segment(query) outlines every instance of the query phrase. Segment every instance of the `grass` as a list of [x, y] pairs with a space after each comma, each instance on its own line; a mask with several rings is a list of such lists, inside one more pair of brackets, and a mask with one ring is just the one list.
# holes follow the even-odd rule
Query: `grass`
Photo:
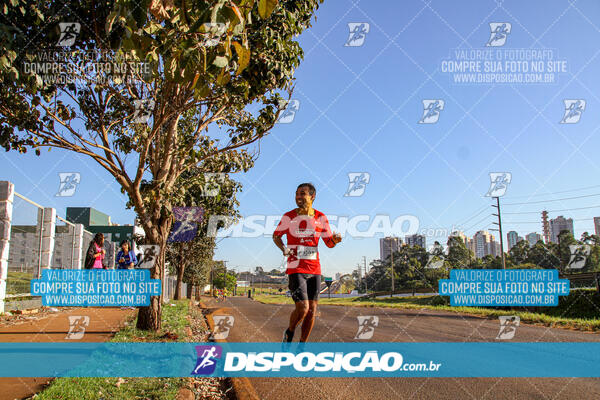
[[[134, 399], [175, 400], [179, 390], [185, 383], [185, 378], [56, 378], [49, 387], [37, 395], [35, 399], [48, 400], [72, 400], [89, 399], [93, 400], [110, 399]], [[193, 339], [186, 332], [186, 327], [190, 325], [187, 318], [189, 307], [189, 300], [172, 301], [162, 307], [162, 328], [157, 332], [142, 331], [135, 328], [135, 317], [131, 318], [128, 325], [121, 330], [113, 337], [112, 342], [144, 342], [173, 341], [173, 334], [177, 335], [176, 341], [188, 341]]]
[[[515, 315], [520, 317], [521, 322], [540, 324], [547, 326], [568, 328], [586, 331], [600, 331], [600, 294], [588, 289], [572, 290], [570, 296], [561, 296], [558, 307], [532, 307], [528, 308], [520, 307], [511, 308], [507, 307], [495, 308], [487, 307], [453, 307], [448, 304], [448, 297], [432, 296], [400, 297], [371, 299], [353, 298], [320, 298], [318, 304], [347, 306], [370, 307], [383, 307], [407, 309], [429, 309], [468, 314], [493, 318], [503, 315]], [[255, 295], [256, 300], [268, 304], [293, 304], [292, 298], [279, 295]]]
[[30, 282], [33, 278], [33, 274], [24, 272], [19, 272], [7, 271], [7, 279], [6, 294], [11, 294], [30, 293]]

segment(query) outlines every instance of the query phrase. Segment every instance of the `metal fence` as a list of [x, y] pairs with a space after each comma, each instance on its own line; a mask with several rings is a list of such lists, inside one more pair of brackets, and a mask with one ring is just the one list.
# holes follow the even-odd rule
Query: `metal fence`
[[[76, 269], [85, 268], [85, 259], [87, 250], [95, 234], [84, 229], [84, 224], [69, 221], [57, 215], [56, 209], [43, 206], [14, 191], [14, 185], [6, 181], [0, 181], [0, 314], [7, 309], [23, 308], [17, 303], [36, 301], [41, 304], [39, 296], [30, 301], [30, 283], [32, 279], [41, 277], [41, 272], [45, 269]], [[106, 253], [104, 264], [110, 268], [114, 268], [120, 240], [125, 239], [131, 240], [133, 236], [132, 228], [121, 229], [119, 225], [112, 225], [109, 218], [106, 228], [104, 246]], [[163, 297], [166, 301], [173, 299], [176, 288], [176, 277], [167, 275], [163, 283]], [[187, 284], [182, 284], [182, 296], [187, 295]], [[121, 227], [129, 227], [132, 225], [125, 225]]]
[[[176, 276], [167, 275], [163, 281], [163, 286], [162, 288], [164, 301], [171, 300], [174, 298], [176, 287]], [[181, 294], [181, 298], [185, 298], [187, 294], [187, 284], [182, 282]]]
[[[58, 216], [52, 216], [47, 209], [15, 191], [12, 209], [11, 233], [8, 242], [9, 247], [7, 268], [6, 291], [6, 298], [15, 298], [29, 296], [31, 279], [40, 277], [42, 268], [82, 268], [85, 260], [85, 251], [93, 237], [92, 233]], [[108, 248], [106, 254], [111, 254], [113, 258], [109, 261], [114, 262], [114, 257]]]

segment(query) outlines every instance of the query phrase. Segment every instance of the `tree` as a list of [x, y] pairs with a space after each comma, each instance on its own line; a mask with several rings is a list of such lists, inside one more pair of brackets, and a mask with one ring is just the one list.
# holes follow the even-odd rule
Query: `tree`
[[447, 242], [448, 250], [448, 254], [446, 259], [452, 268], [462, 268], [469, 267], [471, 263], [472, 256], [472, 252], [466, 247], [464, 241], [460, 237], [454, 236], [450, 236]]
[[531, 247], [528, 253], [528, 257], [526, 261], [528, 263], [534, 264], [544, 269], [557, 268], [559, 263], [559, 260], [552, 250], [554, 244], [550, 243], [547, 246], [543, 241], [539, 240], [535, 245]]
[[183, 281], [188, 284], [188, 298], [191, 298], [191, 287], [201, 288], [210, 283], [210, 266], [212, 262], [213, 253], [212, 253], [204, 259], [197, 259], [196, 262], [192, 263], [185, 268], [184, 272]]
[[559, 264], [554, 267], [558, 268], [561, 272], [564, 271], [570, 260], [571, 256], [571, 251], [570, 246], [579, 244], [575, 239], [570, 231], [566, 230], [562, 230], [558, 236], [558, 244], [553, 247], [553, 254], [559, 259]]
[[[365, 280], [369, 290], [378, 291], [390, 290], [391, 286], [391, 261], [388, 257], [387, 262], [383, 262], [376, 260], [370, 263], [371, 267], [367, 275]], [[358, 271], [352, 273], [355, 278], [353, 281], [355, 287], [362, 288], [358, 279]]]
[[[173, 220], [172, 206], [186, 191], [177, 185], [178, 177], [198, 164], [221, 156], [235, 159], [245, 152], [245, 148], [268, 134], [286, 104], [279, 92], [291, 95], [293, 74], [304, 54], [294, 38], [309, 26], [313, 14], [321, 0], [238, 0], [211, 2], [199, 0], [194, 2], [167, 0], [118, 0], [102, 2], [83, 0], [67, 8], [58, 3], [41, 1], [4, 0], [2, 9], [0, 63], [0, 145], [23, 152], [30, 148], [58, 148], [84, 155], [95, 161], [117, 181], [138, 216], [148, 242], [162, 246], [151, 274], [152, 278], [164, 279], [166, 244]], [[160, 328], [161, 298], [152, 297], [150, 306], [139, 309], [137, 328], [156, 330]], [[57, 52], [57, 42], [64, 40], [59, 22], [78, 22], [81, 29], [72, 45]], [[30, 66], [44, 63], [45, 56], [65, 69], [48, 78], [41, 70]], [[190, 132], [180, 129], [181, 118], [189, 111], [196, 128]], [[222, 172], [218, 163], [212, 172]], [[58, 62], [54, 61], [56, 53], [62, 55]]]
[[583, 232], [580, 242], [587, 245], [591, 246], [590, 253], [587, 258], [585, 269], [587, 271], [600, 271], [600, 236], [593, 234], [592, 236], [587, 232]]
[[[206, 175], [201, 172], [211, 167], [202, 165], [183, 173], [178, 180], [178, 186], [186, 188], [182, 201], [177, 206], [200, 206], [203, 210], [202, 220], [198, 223], [193, 240], [179, 243], [168, 243], [167, 248], [167, 259], [177, 275], [177, 283], [174, 298], [178, 300], [181, 296], [181, 289], [186, 267], [191, 264], [211, 260], [214, 252], [215, 242], [215, 237], [208, 234], [209, 219], [213, 216], [220, 216], [229, 217], [233, 221], [240, 217], [236, 207], [240, 204], [236, 198], [237, 192], [241, 190], [241, 184], [224, 175], [219, 182], [216, 195], [207, 195], [208, 189], [212, 189], [211, 182], [207, 182]], [[244, 165], [229, 163], [225, 160], [221, 161], [225, 164], [224, 171], [231, 172], [245, 171], [251, 164], [252, 160], [246, 160], [239, 158], [245, 161]]]
[[219, 272], [214, 278], [213, 284], [215, 288], [220, 289], [224, 289], [229, 291], [233, 291], [236, 286], [237, 281], [235, 275], [224, 272]]
[[524, 240], [520, 240], [509, 250], [509, 258], [513, 263], [518, 265], [523, 263], [527, 260], [530, 247], [528, 242]]

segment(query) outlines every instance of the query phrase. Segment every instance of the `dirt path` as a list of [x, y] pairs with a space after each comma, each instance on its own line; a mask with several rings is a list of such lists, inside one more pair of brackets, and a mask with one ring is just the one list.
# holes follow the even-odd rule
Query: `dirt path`
[[[8, 322], [0, 324], [0, 342], [102, 342], [110, 340], [114, 334], [124, 325], [127, 319], [135, 314], [136, 310], [115, 308], [97, 307], [73, 308], [53, 314], [49, 314], [37, 319], [33, 314], [29, 320], [15, 324]], [[0, 378], [0, 400], [8, 400], [21, 399], [32, 395], [42, 390], [51, 378], [39, 378]], [[66, 339], [69, 329], [69, 316], [89, 317], [89, 322], [82, 339]]]

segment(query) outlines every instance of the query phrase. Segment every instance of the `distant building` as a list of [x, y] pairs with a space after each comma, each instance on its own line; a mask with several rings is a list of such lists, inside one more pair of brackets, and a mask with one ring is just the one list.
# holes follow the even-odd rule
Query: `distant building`
[[551, 242], [558, 243], [558, 237], [560, 233], [564, 230], [566, 230], [574, 234], [573, 223], [572, 217], [567, 219], [562, 216], [558, 216], [558, 217], [549, 221], [550, 227]]
[[492, 241], [492, 242], [490, 245], [490, 254], [494, 256], [495, 257], [501, 257], [502, 251], [501, 252], [502, 249], [500, 243], [496, 241]]
[[542, 235], [535, 232], [533, 232], [526, 235], [526, 239], [530, 246], [534, 246], [537, 242], [543, 239]]
[[[40, 234], [40, 229], [42, 218], [41, 209], [38, 213], [38, 221], [37, 225], [12, 225], [11, 230], [10, 248], [9, 253], [8, 266], [11, 270], [36, 271], [39, 266]], [[54, 229], [54, 244], [52, 258], [50, 266], [53, 268], [75, 268], [78, 264], [80, 257], [85, 257], [85, 252], [94, 235], [84, 231], [83, 238], [83, 255], [80, 256], [76, 250], [76, 233], [74, 227], [68, 224], [60, 225], [57, 224]], [[105, 241], [105, 249], [109, 257], [116, 246], [109, 241]], [[112, 262], [112, 259], [107, 257], [106, 262]]]
[[500, 246], [495, 240], [494, 236], [487, 231], [478, 231], [473, 238], [473, 244], [475, 256], [478, 258], [482, 258], [488, 255], [499, 256], [501, 252], [500, 251]]
[[394, 252], [398, 252], [402, 244], [402, 240], [397, 237], [386, 237], [380, 239], [380, 260], [384, 261]]
[[456, 237], [461, 239], [465, 245], [466, 248], [475, 254], [475, 252], [474, 241], [470, 238], [465, 235], [464, 232], [460, 231], [454, 231], [450, 234], [449, 238], [452, 237]]
[[595, 234], [599, 236], [600, 236], [600, 217], [594, 217], [594, 222]]
[[135, 229], [133, 225], [118, 225], [111, 222], [110, 216], [92, 208], [88, 207], [67, 207], [66, 212], [66, 220], [72, 223], [85, 225], [83, 228], [94, 234], [99, 233], [104, 233], [105, 239], [115, 243], [118, 245], [122, 240], [127, 240], [131, 242], [133, 238]]
[[426, 248], [426, 238], [424, 235], [414, 234], [415, 235], [410, 235], [405, 237], [406, 244], [411, 247], [415, 246], [419, 246], [424, 249]]
[[516, 245], [519, 240], [519, 237], [517, 232], [515, 231], [509, 231], [507, 234], [507, 243], [508, 247], [507, 249], [509, 250]]

